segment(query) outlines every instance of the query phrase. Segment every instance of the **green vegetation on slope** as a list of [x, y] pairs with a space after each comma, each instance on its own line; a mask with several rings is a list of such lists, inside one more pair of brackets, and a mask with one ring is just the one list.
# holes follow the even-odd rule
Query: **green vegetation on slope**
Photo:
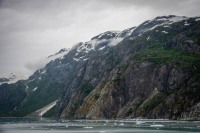
[[13, 111], [19, 106], [20, 106], [20, 104], [26, 96], [26, 94], [24, 90], [25, 87], [23, 83], [21, 81], [15, 84], [4, 84], [0, 86], [0, 93], [3, 95], [0, 95], [0, 117], [7, 116], [12, 116]]
[[[22, 108], [14, 113], [13, 115], [16, 116], [24, 116], [28, 115], [37, 110], [54, 101], [58, 98], [59, 91], [62, 86], [61, 84], [55, 83], [50, 83], [46, 80], [42, 81], [38, 82], [40, 83], [34, 83], [28, 84], [29, 88], [32, 88], [30, 89], [29, 90], [29, 96], [26, 103], [24, 104], [24, 108]], [[36, 89], [38, 90], [32, 91], [35, 86], [39, 87]]]
[[199, 70], [200, 55], [197, 54], [185, 53], [179, 51], [174, 49], [166, 49], [158, 47], [154, 48], [149, 48], [142, 51], [138, 52], [137, 53], [133, 55], [133, 59], [137, 62], [142, 62], [147, 61], [152, 62], [159, 65], [160, 64], [167, 64], [174, 63], [178, 66], [182, 67], [183, 68], [188, 67], [192, 65], [193, 65], [194, 69], [198, 69]]

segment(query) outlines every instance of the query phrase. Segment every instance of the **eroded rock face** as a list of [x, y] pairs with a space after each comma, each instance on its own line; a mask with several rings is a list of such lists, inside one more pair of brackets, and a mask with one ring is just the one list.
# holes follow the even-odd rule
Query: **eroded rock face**
[[200, 114], [200, 103], [196, 103], [198, 104], [192, 106], [191, 108], [187, 108], [184, 112], [181, 113], [181, 118], [187, 120], [199, 120]]
[[[112, 71], [110, 76], [106, 79], [107, 83], [102, 83], [93, 90], [85, 99], [82, 105], [77, 109], [75, 117], [78, 118], [123, 118], [127, 117], [132, 118], [138, 117], [155, 118], [170, 118], [175, 119], [181, 117], [179, 113], [185, 109], [178, 108], [190, 100], [181, 95], [184, 91], [179, 93], [179, 89], [186, 86], [190, 81], [191, 75], [191, 71], [184, 71], [179, 69], [172, 65], [168, 66], [164, 65], [165, 66], [158, 67], [154, 64], [147, 62], [143, 62], [136, 65], [134, 67], [130, 65], [126, 69], [122, 70], [118, 69]], [[193, 104], [189, 104], [184, 106], [190, 107]], [[123, 76], [118, 77], [119, 74]], [[167, 107], [171, 105], [173, 107]], [[185, 101], [181, 100], [185, 99]]]

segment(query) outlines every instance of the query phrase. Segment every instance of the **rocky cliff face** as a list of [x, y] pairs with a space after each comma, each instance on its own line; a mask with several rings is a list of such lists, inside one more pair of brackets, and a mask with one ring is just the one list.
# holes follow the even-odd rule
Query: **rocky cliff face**
[[[11, 115], [18, 116], [24, 116], [30, 114], [56, 100], [58, 100], [56, 105], [46, 113], [46, 116], [55, 116], [67, 118], [133, 118], [137, 117], [152, 118], [189, 119], [200, 119], [199, 97], [200, 93], [200, 40], [200, 18], [192, 18], [172, 16], [162, 16], [145, 22], [138, 26], [120, 32], [116, 31], [109, 31], [93, 37], [90, 41], [83, 43], [79, 43], [70, 50], [62, 57], [56, 59], [47, 64], [44, 68], [35, 72], [28, 80], [19, 82], [13, 85], [22, 84], [19, 90], [21, 90], [18, 102], [13, 105], [8, 104], [3, 96], [4, 90], [11, 91], [11, 85], [1, 85], [0, 88], [1, 107], [5, 106], [9, 113], [5, 114], [5, 110], [1, 111], [1, 116]], [[16, 96], [12, 97], [8, 96], [8, 99], [16, 98]], [[18, 90], [15, 86], [14, 92]]]

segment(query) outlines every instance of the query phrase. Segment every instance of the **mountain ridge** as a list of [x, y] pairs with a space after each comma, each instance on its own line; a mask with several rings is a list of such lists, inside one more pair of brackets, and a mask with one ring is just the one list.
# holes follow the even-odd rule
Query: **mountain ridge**
[[[94, 37], [89, 41], [84, 43], [79, 43], [69, 50], [60, 58], [55, 59], [50, 62], [43, 68], [37, 71], [25, 81], [20, 81], [15, 84], [10, 85], [4, 84], [0, 86], [0, 98], [2, 99], [0, 103], [4, 109], [0, 108], [0, 116], [26, 116], [58, 99], [57, 104], [45, 114], [48, 116], [54, 116], [68, 118], [134, 118], [138, 117], [149, 118], [188, 119], [200, 119], [200, 117], [197, 115], [200, 110], [198, 109], [200, 100], [198, 97], [199, 92], [199, 75], [200, 47], [199, 30], [200, 26], [199, 17], [195, 18], [181, 17], [171, 15], [169, 16], [163, 16], [147, 21], [136, 27], [133, 27], [120, 32], [116, 32], [108, 31], [100, 34]], [[14, 93], [19, 93], [19, 100], [13, 104], [11, 96], [15, 96], [10, 88], [19, 89], [20, 91]], [[7, 94], [8, 101], [1, 95]]]

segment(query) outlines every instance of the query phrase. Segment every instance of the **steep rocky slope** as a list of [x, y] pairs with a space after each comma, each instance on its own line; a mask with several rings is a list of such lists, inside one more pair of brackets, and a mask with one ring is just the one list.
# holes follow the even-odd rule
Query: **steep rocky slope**
[[27, 80], [18, 82], [14, 84], [4, 84], [0, 86], [0, 116], [26, 116], [57, 100], [57, 104], [48, 111], [44, 116], [55, 116], [67, 118], [133, 118], [137, 117], [152, 118], [189, 119], [200, 119], [200, 33], [200, 18], [192, 18], [173, 16], [162, 16], [145, 22], [138, 26], [125, 30], [121, 32], [117, 31], [108, 31], [93, 37], [90, 41], [83, 43], [79, 43], [76, 45], [63, 56], [56, 59], [47, 64], [44, 68], [37, 71]]

